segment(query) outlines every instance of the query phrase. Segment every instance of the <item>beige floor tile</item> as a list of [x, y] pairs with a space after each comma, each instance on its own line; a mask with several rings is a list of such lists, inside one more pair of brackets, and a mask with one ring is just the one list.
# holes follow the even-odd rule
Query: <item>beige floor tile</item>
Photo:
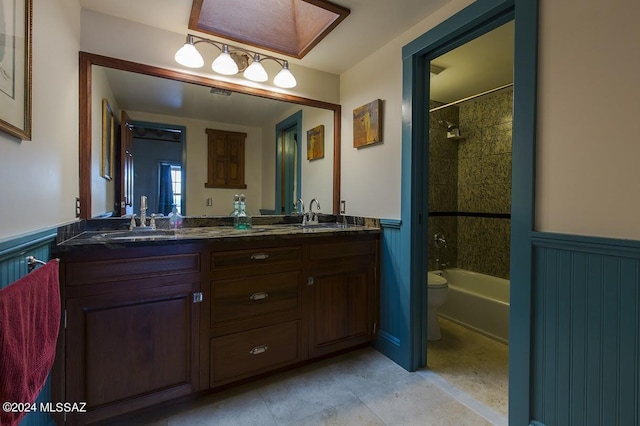
[[508, 346], [440, 317], [442, 339], [438, 341], [432, 341], [428, 342], [427, 359], [427, 365], [429, 369], [438, 374], [456, 387], [499, 412], [506, 415], [508, 410]]
[[447, 425], [463, 426], [464, 425], [473, 426], [492, 425], [483, 418], [465, 406], [461, 404], [418, 375], [414, 375], [400, 381], [374, 389], [367, 394], [359, 398], [389, 426], [402, 425], [408, 426]]
[[365, 394], [369, 392], [374, 388], [401, 380], [411, 376], [412, 374], [393, 362], [389, 362], [389, 358], [377, 351], [368, 348], [352, 352], [341, 357], [339, 362], [335, 362], [327, 366], [327, 371], [331, 371], [341, 380], [343, 384], [357, 396]]
[[270, 411], [279, 424], [291, 423], [309, 417], [346, 402], [357, 402], [356, 396], [332, 373], [325, 368], [311, 366], [282, 376], [277, 376], [271, 381], [260, 386], [260, 393]]
[[359, 400], [350, 400], [350, 401], [336, 406], [314, 415], [289, 424], [286, 426], [336, 426], [340, 425], [349, 426], [385, 426], [385, 424], [375, 413]]
[[[226, 426], [250, 425], [307, 426], [342, 425], [346, 426], [381, 425], [395, 426], [460, 425], [480, 426], [491, 424], [454, 397], [418, 373], [409, 373], [380, 353], [369, 347], [220, 392], [183, 404], [157, 407], [142, 414], [128, 418], [112, 425], [143, 425], [152, 426], [205, 425]], [[482, 386], [486, 386], [489, 394], [499, 394], [489, 379], [465, 378], [464, 374], [481, 375], [484, 352], [492, 354], [464, 330], [444, 324], [442, 341], [437, 345], [429, 344], [428, 363], [443, 380], [484, 401]], [[456, 351], [468, 352], [475, 361], [471, 362], [466, 355], [456, 354]], [[465, 361], [471, 364], [463, 369]], [[506, 407], [506, 390], [504, 400]]]

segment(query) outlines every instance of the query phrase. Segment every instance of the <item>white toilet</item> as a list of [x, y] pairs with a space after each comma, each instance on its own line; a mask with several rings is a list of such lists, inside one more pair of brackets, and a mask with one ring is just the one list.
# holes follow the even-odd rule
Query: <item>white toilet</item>
[[428, 340], [440, 340], [441, 336], [440, 327], [438, 321], [438, 308], [444, 304], [448, 291], [448, 284], [445, 278], [433, 272], [428, 272], [428, 289], [427, 336]]

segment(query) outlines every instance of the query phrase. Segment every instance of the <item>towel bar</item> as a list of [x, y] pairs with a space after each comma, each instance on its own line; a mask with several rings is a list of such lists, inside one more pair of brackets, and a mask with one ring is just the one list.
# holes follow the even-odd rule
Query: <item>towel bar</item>
[[38, 264], [43, 265], [47, 263], [38, 259], [33, 256], [28, 256], [26, 257], [28, 268], [28, 272], [31, 272]]

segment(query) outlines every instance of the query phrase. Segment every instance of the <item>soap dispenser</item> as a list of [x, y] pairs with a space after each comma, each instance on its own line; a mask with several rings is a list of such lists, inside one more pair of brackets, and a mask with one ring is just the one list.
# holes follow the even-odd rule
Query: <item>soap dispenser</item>
[[234, 226], [235, 224], [235, 217], [239, 214], [240, 196], [237, 194], [234, 195], [233, 209], [229, 216], [233, 218], [234, 222]]
[[249, 229], [252, 224], [252, 218], [246, 211], [246, 202], [245, 195], [241, 194], [239, 197], [239, 205], [238, 214], [234, 218], [234, 225], [236, 229]]
[[178, 211], [177, 206], [174, 202], [174, 204], [172, 204], [172, 211], [168, 214], [170, 227], [172, 229], [177, 229], [181, 227], [182, 225], [182, 217]]

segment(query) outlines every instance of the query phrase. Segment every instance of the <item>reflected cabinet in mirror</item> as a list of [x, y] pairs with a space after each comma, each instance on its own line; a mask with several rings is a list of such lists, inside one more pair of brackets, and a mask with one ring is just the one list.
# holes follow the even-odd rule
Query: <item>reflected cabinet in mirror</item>
[[[317, 198], [322, 204], [324, 213], [337, 213], [339, 206], [340, 170], [340, 105], [215, 80], [204, 77], [108, 57], [80, 52], [80, 216], [84, 219], [139, 214], [141, 196], [147, 196], [147, 214], [171, 212], [173, 203], [184, 216], [213, 216], [228, 215], [233, 208], [233, 196], [239, 192], [245, 193], [249, 214], [291, 214], [298, 198]], [[214, 131], [245, 133], [243, 160], [244, 189], [210, 187], [207, 183], [212, 162], [233, 158], [233, 152], [211, 152], [207, 135]], [[104, 99], [111, 107], [116, 123], [113, 179], [107, 180], [101, 172], [102, 134], [101, 106]], [[322, 145], [324, 156], [308, 156], [308, 149], [318, 150]], [[321, 141], [312, 129], [324, 128]], [[216, 149], [224, 151], [225, 144], [217, 144]]]

